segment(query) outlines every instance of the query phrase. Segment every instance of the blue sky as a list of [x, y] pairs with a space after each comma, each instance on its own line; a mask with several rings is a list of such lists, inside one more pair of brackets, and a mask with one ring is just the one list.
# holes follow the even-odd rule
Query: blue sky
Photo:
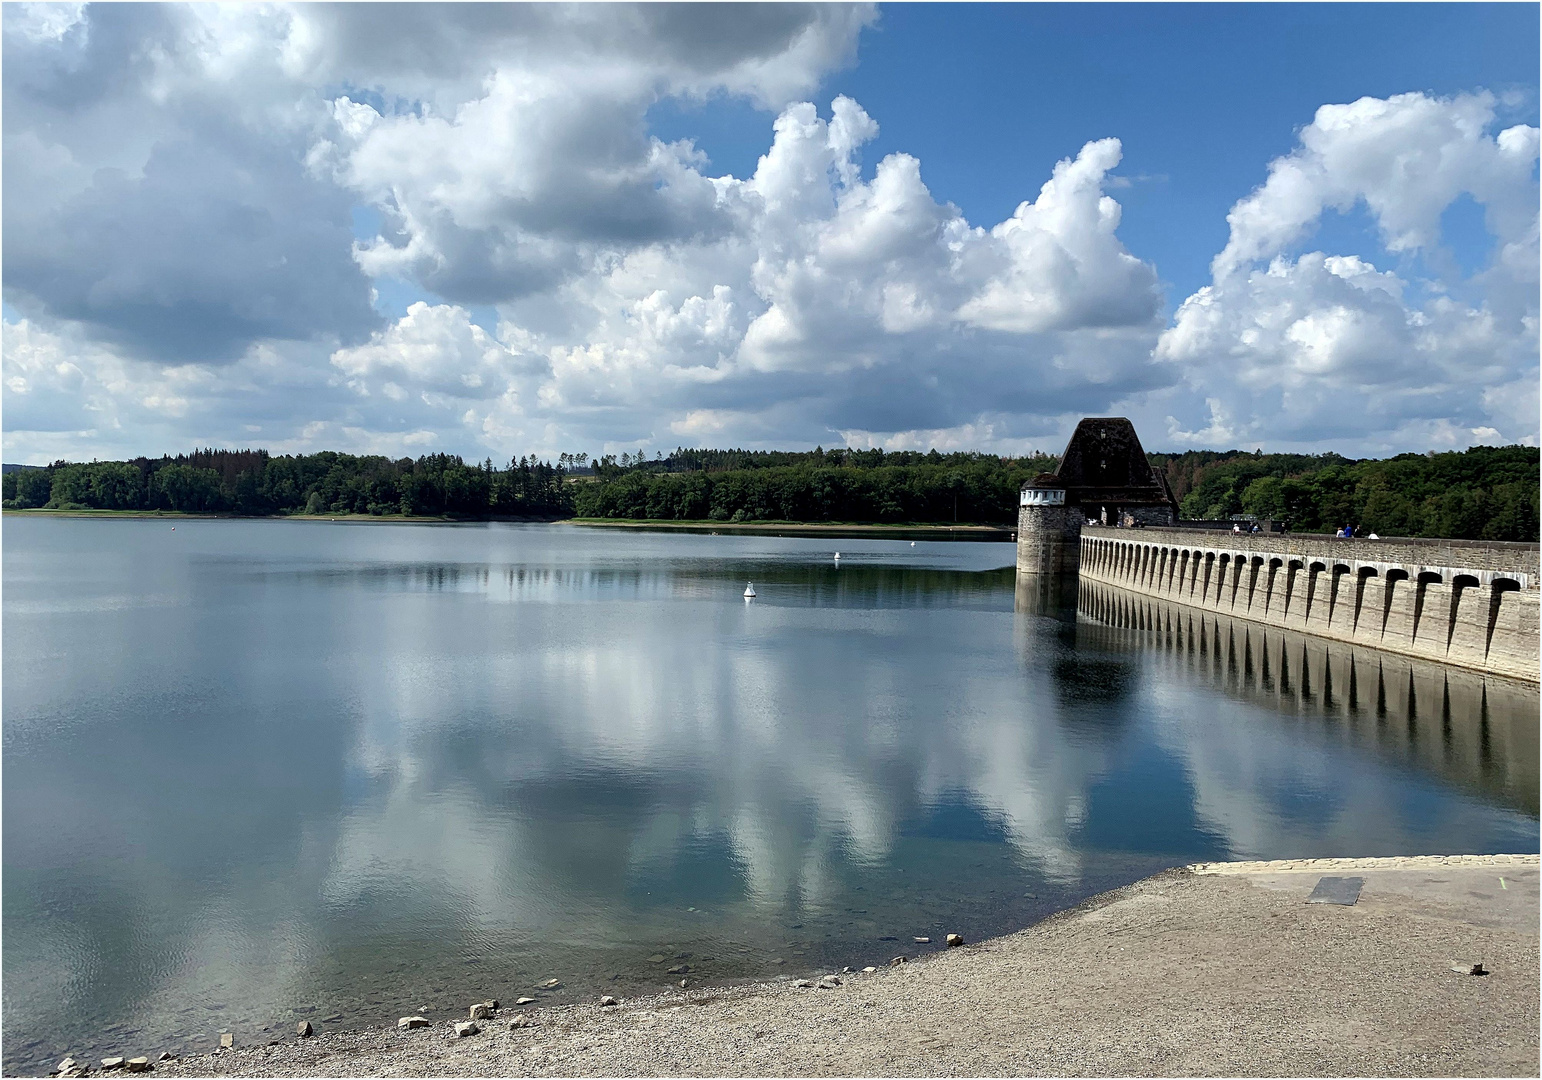
[[[1093, 137], [1117, 136], [1126, 148], [1120, 172], [1138, 182], [1117, 195], [1125, 210], [1120, 232], [1131, 249], [1153, 258], [1172, 287], [1169, 308], [1207, 282], [1209, 261], [1227, 240], [1225, 211], [1262, 181], [1265, 163], [1291, 150], [1297, 132], [1321, 104], [1420, 90], [1446, 96], [1480, 87], [1516, 98], [1502, 110], [1508, 121], [1538, 124], [1538, 5], [1522, 4], [951, 4], [885, 4], [879, 23], [863, 33], [857, 63], [825, 80], [823, 97], [847, 93], [881, 121], [881, 135], [863, 153], [870, 163], [895, 150], [915, 154], [932, 193], [959, 206], [972, 222], [998, 222], [1041, 183], [1049, 167]], [[693, 138], [720, 170], [748, 176], [769, 141], [773, 117], [747, 102], [719, 97], [706, 104], [663, 101], [650, 112], [651, 127], [663, 139]], [[1375, 239], [1363, 212], [1328, 217], [1321, 229], [1341, 250], [1370, 252]], [[1450, 235], [1458, 250], [1486, 252], [1491, 245], [1478, 215], [1467, 214]]]
[[5, 29], [4, 449], [8, 461], [155, 453], [196, 444], [489, 456], [705, 445], [1056, 449], [1081, 414], [1130, 414], [1150, 446], [1260, 446], [1370, 454], [1537, 439], [1537, 7], [1533, 5], [806, 5], [800, 6], [6, 6]]

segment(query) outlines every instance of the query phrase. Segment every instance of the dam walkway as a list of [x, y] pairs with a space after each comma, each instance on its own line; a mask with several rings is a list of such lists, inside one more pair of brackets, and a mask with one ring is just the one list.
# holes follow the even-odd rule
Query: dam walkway
[[1178, 528], [1118, 528], [1088, 525], [1081, 532], [1079, 576], [1123, 589], [1266, 624], [1533, 683], [1539, 682], [1539, 584], [1539, 546], [1535, 544], [1409, 539], [1339, 539], [1313, 535], [1253, 534]]

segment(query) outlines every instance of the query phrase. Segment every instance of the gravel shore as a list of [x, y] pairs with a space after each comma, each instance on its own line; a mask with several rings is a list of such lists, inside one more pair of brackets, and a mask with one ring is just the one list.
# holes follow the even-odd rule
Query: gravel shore
[[[331, 1034], [159, 1063], [162, 1076], [1029, 1075], [1539, 1075], [1538, 857], [1468, 857], [1215, 864], [1170, 871], [1093, 899], [1020, 933], [866, 973], [844, 974], [831, 989], [775, 983], [725, 989], [693, 989], [602, 1007], [597, 1004], [531, 1011], [532, 1026], [515, 1028], [510, 1001], [472, 1037], [457, 1038], [448, 1016], [421, 1030]], [[1322, 875], [1361, 876], [1364, 888], [1354, 906], [1304, 902]], [[1481, 962], [1490, 973], [1479, 977], [1453, 970], [1458, 961]]]

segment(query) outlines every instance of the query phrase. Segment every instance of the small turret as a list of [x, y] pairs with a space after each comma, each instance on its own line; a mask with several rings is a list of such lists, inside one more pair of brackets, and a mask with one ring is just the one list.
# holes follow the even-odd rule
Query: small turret
[[1025, 575], [1076, 575], [1079, 569], [1080, 537], [1083, 516], [1080, 506], [1068, 505], [1066, 487], [1054, 473], [1040, 473], [1021, 488], [1017, 544], [1017, 572], [1020, 578]]

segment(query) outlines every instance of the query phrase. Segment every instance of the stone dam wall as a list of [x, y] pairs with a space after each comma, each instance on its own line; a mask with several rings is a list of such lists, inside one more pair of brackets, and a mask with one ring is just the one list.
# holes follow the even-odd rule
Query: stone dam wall
[[1130, 529], [1085, 525], [1080, 538], [1080, 577], [1208, 611], [1407, 656], [1535, 683], [1539, 682], [1539, 598], [1539, 545], [1458, 541], [1338, 539], [1317, 536], [1250, 534], [1155, 528]]

